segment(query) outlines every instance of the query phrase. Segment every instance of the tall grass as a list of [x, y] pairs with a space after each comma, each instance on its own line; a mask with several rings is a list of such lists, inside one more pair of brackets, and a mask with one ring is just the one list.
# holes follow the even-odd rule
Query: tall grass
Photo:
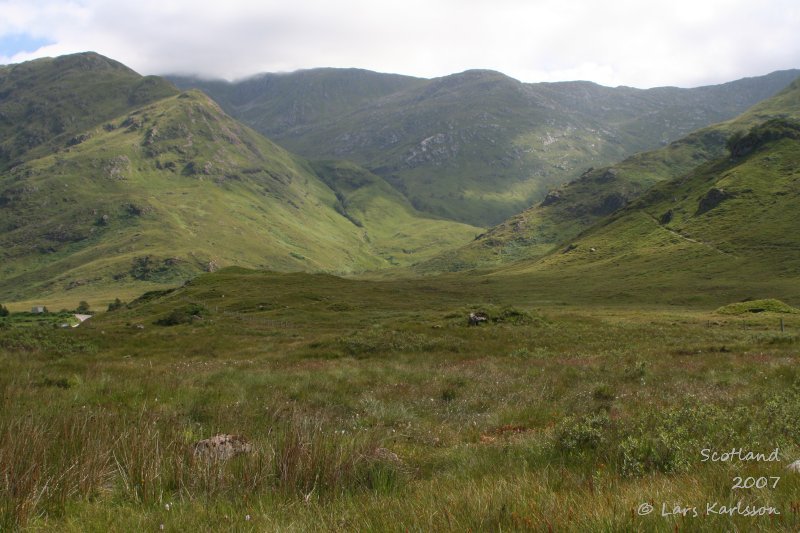
[[88, 499], [109, 488], [115, 473], [112, 460], [111, 437], [116, 425], [113, 418], [106, 415], [80, 412], [45, 417], [19, 416], [0, 419], [0, 529], [6, 530], [25, 525], [30, 519], [45, 513], [58, 515], [63, 511], [68, 501], [74, 498]]
[[83, 411], [46, 417], [21, 416], [0, 418], [0, 530], [5, 531], [23, 527], [34, 519], [54, 518], [63, 514], [71, 500], [91, 500], [105, 493], [116, 500], [147, 506], [178, 500], [209, 501], [222, 498], [237, 499], [277, 491], [309, 501], [362, 490], [392, 490], [407, 477], [407, 472], [401, 462], [381, 453], [378, 441], [370, 434], [340, 434], [325, 427], [321, 421], [292, 412], [276, 422], [256, 444], [255, 452], [225, 461], [195, 455], [187, 434], [175, 421], [144, 411], [132, 420], [100, 410], [91, 412]]
[[[800, 513], [795, 513], [800, 478], [784, 468], [800, 454], [800, 371], [796, 370], [799, 315], [786, 315], [784, 333], [773, 315], [750, 316], [745, 330], [739, 320], [694, 311], [625, 309], [511, 308], [503, 304], [467, 305], [472, 293], [451, 305], [422, 307], [399, 300], [394, 292], [378, 293], [371, 286], [349, 292], [337, 281], [321, 288], [287, 275], [279, 279], [298, 286], [271, 285], [268, 294], [231, 284], [214, 289], [225, 297], [206, 306], [216, 310], [205, 322], [159, 327], [151, 321], [184, 304], [183, 296], [101, 316], [73, 331], [39, 328], [26, 332], [10, 329], [0, 334], [0, 530], [159, 530], [322, 530], [667, 530], [694, 528], [699, 531], [770, 529], [797, 531]], [[781, 508], [782, 522], [713, 516], [685, 524], [682, 518], [640, 517], [635, 509], [645, 501], [702, 505], [708, 501], [735, 503], [739, 499]], [[221, 432], [247, 436], [254, 451], [224, 461], [195, 456], [193, 443]], [[729, 450], [734, 446], [764, 453], [780, 447], [781, 464], [711, 464], [701, 462], [700, 449]], [[775, 489], [741, 492], [731, 490], [733, 476], [780, 476]], [[502, 317], [472, 328], [466, 324], [470, 309]], [[225, 308], [251, 306], [253, 315], [265, 320], [242, 322]], [[359, 308], [357, 314], [329, 309], [331, 303]], [[211, 292], [208, 286], [182, 288]], [[256, 311], [267, 300], [276, 304]]]

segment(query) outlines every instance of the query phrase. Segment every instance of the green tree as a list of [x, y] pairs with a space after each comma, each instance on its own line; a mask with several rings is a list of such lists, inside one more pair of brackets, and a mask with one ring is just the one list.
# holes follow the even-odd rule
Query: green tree
[[9, 315], [9, 311], [4, 305], [0, 304], [0, 317], [5, 317]]
[[86, 314], [90, 313], [90, 307], [87, 301], [80, 301], [78, 307], [76, 308], [76, 312], [82, 314]]

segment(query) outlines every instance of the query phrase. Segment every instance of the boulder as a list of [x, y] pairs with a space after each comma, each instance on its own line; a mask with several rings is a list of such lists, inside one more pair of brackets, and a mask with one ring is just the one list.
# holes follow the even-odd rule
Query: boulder
[[471, 326], [476, 326], [483, 322], [486, 322], [488, 318], [486, 314], [481, 312], [476, 313], [471, 311], [468, 318], [468, 324]]
[[369, 457], [374, 460], [382, 462], [394, 464], [400, 466], [402, 466], [404, 463], [397, 454], [386, 448], [379, 447], [372, 451]]
[[237, 435], [223, 434], [219, 434], [212, 437], [198, 441], [193, 445], [193, 450], [195, 457], [210, 460], [226, 460], [240, 454], [249, 453], [253, 453], [253, 446], [244, 437]]

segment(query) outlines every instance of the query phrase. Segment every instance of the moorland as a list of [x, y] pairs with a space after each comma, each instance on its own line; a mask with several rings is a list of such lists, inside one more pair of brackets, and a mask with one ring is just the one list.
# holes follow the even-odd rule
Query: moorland
[[[141, 76], [113, 60], [90, 53], [0, 67], [0, 527], [4, 531], [274, 531], [796, 531], [800, 526], [800, 438], [800, 248], [796, 210], [800, 189], [800, 85], [793, 70], [706, 88], [612, 89], [585, 83], [522, 84], [495, 72], [474, 71], [432, 80], [335, 69], [256, 77], [237, 84]], [[199, 443], [217, 434], [242, 444], [231, 456], [204, 452]]]

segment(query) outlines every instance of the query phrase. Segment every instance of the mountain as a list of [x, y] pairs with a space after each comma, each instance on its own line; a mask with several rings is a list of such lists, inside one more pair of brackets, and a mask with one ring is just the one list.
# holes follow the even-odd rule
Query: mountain
[[[337, 121], [377, 131], [352, 144], [378, 161], [402, 156], [404, 148], [392, 148], [391, 129], [380, 129], [383, 118], [393, 117], [404, 125], [403, 139], [446, 121], [466, 148], [448, 152], [448, 135], [428, 139], [418, 153], [420, 181], [409, 180], [415, 174], [380, 166], [370, 169], [340, 157], [353, 155], [346, 151], [311, 161], [288, 151], [235, 120], [210, 98], [196, 91], [181, 92], [161, 78], [141, 76], [115, 61], [90, 53], [2, 67], [1, 134], [4, 161], [0, 169], [0, 301], [35, 297], [77, 300], [87, 295], [126, 296], [229, 265], [288, 271], [323, 271], [342, 274], [417, 264], [418, 270], [456, 270], [477, 265], [503, 265], [513, 251], [516, 259], [551, 258], [553, 250], [648, 190], [655, 183], [685, 175], [699, 164], [721, 156], [728, 140], [773, 117], [793, 118], [798, 108], [798, 84], [758, 105], [737, 120], [697, 132], [658, 151], [641, 154], [609, 168], [594, 169], [550, 196], [520, 219], [487, 232], [469, 247], [448, 255], [441, 253], [476, 238], [484, 229], [452, 220], [467, 203], [477, 214], [498, 206], [497, 214], [544, 181], [523, 180], [512, 183], [502, 169], [543, 158], [533, 149], [501, 169], [494, 156], [524, 127], [564, 127], [571, 132], [546, 145], [573, 152], [572, 164], [584, 157], [613, 157], [626, 137], [634, 138], [641, 111], [657, 105], [641, 96], [651, 95], [668, 110], [668, 94], [700, 94], [699, 90], [664, 89], [659, 92], [603, 88], [582, 82], [531, 87], [494, 72], [474, 71], [431, 81], [357, 71], [306, 72], [306, 79], [328, 80], [304, 93], [332, 103], [300, 113], [292, 129], [303, 142], [339, 142], [325, 136], [325, 128]], [[740, 98], [754, 98], [762, 83], [750, 79], [725, 86]], [[284, 97], [304, 92], [295, 75], [283, 75]], [[631, 106], [613, 107], [616, 95], [625, 93]], [[472, 187], [456, 199], [449, 186]], [[719, 102], [740, 105], [716, 88]], [[341, 76], [355, 85], [330, 85]], [[424, 202], [437, 196], [443, 209]], [[342, 106], [350, 107], [344, 118], [335, 118]], [[536, 228], [549, 223], [552, 236]], [[377, 148], [383, 138], [388, 144], [385, 151]], [[452, 165], [467, 165], [454, 174]]]
[[322, 69], [279, 75], [268, 75], [235, 83], [172, 78], [179, 86], [200, 88], [219, 102], [227, 112], [291, 150], [312, 159], [350, 159], [386, 179], [419, 210], [477, 225], [493, 225], [541, 200], [552, 187], [580, 176], [586, 168], [611, 164], [637, 152], [656, 148], [702, 127], [734, 117], [761, 100], [775, 94], [800, 75], [800, 71], [784, 71], [720, 85], [693, 89], [665, 88], [642, 90], [625, 87], [609, 88], [586, 82], [525, 84], [494, 71], [470, 71], [429, 80], [348, 70]]
[[[43, 88], [37, 84], [8, 94], [10, 103], [26, 98], [35, 104], [36, 91], [71, 93], [71, 100], [86, 105], [79, 124], [95, 123], [82, 131], [77, 124], [22, 153], [20, 162], [0, 173], [0, 301], [70, 294], [77, 301], [84, 294], [131, 295], [161, 283], [177, 283], [205, 270], [234, 265], [286, 271], [299, 270], [343, 273], [408, 264], [474, 237], [480, 228], [423, 216], [382, 179], [353, 164], [333, 161], [313, 164], [290, 153], [225, 114], [209, 97], [197, 91], [177, 93], [139, 107], [128, 91], [126, 112], [108, 119], [109, 99], [99, 99], [100, 111], [95, 115], [89, 94], [109, 80], [108, 63], [98, 62], [98, 67], [63, 69], [63, 59], [43, 64], [63, 70], [40, 77], [57, 87]], [[81, 76], [86, 82], [58, 88], [59, 75], [71, 81]], [[35, 118], [43, 124], [49, 116], [36, 113]], [[139, 77], [140, 83], [164, 83]], [[126, 77], [135, 78], [128, 69], [120, 68]]]
[[289, 74], [261, 74], [234, 83], [218, 80], [202, 80], [190, 77], [170, 76], [169, 79], [179, 87], [199, 89], [211, 96], [231, 115], [252, 126], [257, 125], [256, 129], [266, 136], [276, 139], [281, 138], [287, 130], [312, 126], [329, 121], [358, 110], [390, 94], [422, 85], [426, 80], [405, 76], [379, 73], [358, 69], [321, 68], [299, 71]]
[[638, 154], [609, 167], [588, 170], [577, 179], [549, 192], [543, 201], [493, 228], [458, 251], [446, 253], [416, 267], [421, 272], [460, 270], [474, 268], [485, 268], [544, 256], [560, 246], [566, 246], [569, 240], [636, 198], [658, 182], [671, 180], [685, 175], [704, 163], [725, 156], [728, 152], [727, 145], [729, 138], [773, 118], [789, 118], [800, 119], [800, 80], [796, 80], [785, 89], [773, 97], [757, 104], [737, 118], [699, 130], [658, 150]]
[[800, 297], [800, 223], [796, 215], [800, 193], [800, 122], [796, 118], [779, 118], [766, 121], [730, 138], [728, 154], [698, 167], [684, 176], [657, 184], [637, 199], [572, 240], [569, 246], [537, 260], [522, 261], [501, 269], [497, 276], [526, 276], [529, 283], [560, 283], [576, 293], [619, 300], [647, 295], [653, 302], [689, 303], [707, 291], [721, 295], [721, 301], [737, 301], [748, 298], [773, 297], [792, 300]]
[[46, 58], [28, 62], [0, 67], [0, 171], [20, 163], [24, 158], [44, 154], [53, 149], [68, 143], [83, 130], [120, 115], [130, 109], [176, 94], [177, 90], [172, 84], [161, 78], [150, 76], [143, 77], [122, 64], [97, 54], [89, 52], [53, 58]]

